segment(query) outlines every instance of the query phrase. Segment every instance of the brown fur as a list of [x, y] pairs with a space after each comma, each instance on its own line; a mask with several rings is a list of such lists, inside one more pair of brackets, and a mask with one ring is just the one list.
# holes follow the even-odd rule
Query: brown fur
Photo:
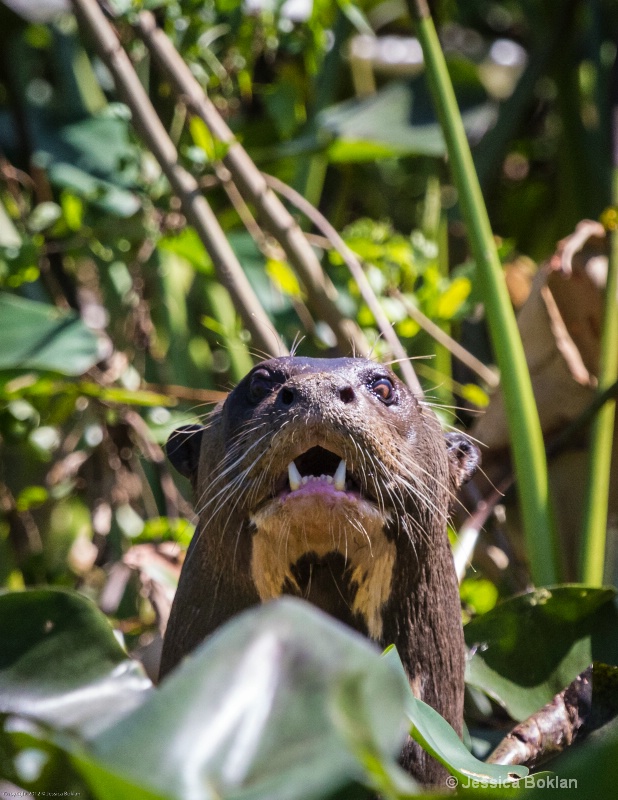
[[[281, 593], [296, 594], [313, 602], [375, 640], [380, 647], [395, 643], [417, 696], [434, 707], [461, 733], [463, 709], [464, 646], [458, 588], [446, 531], [446, 517], [453, 492], [474, 471], [479, 453], [463, 436], [442, 434], [437, 418], [387, 368], [363, 359], [319, 359], [279, 358], [258, 365], [212, 414], [203, 432], [192, 430], [167, 444], [170, 458], [194, 483], [200, 523], [186, 559], [165, 638], [161, 668], [162, 677], [211, 632], [241, 610]], [[302, 498], [293, 502], [278, 493], [289, 463], [317, 446], [346, 461], [349, 476], [356, 480], [362, 496]], [[410, 740], [403, 755], [404, 765], [421, 781], [435, 784], [446, 776], [442, 767]], [[395, 387], [392, 402], [385, 402], [375, 390], [375, 382], [385, 378]]]

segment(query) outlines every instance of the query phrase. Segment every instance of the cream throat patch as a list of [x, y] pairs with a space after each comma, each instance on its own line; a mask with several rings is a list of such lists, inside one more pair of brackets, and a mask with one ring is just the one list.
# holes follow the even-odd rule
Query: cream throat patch
[[341, 493], [338, 497], [326, 500], [311, 495], [296, 497], [275, 498], [250, 517], [257, 531], [253, 535], [251, 562], [252, 579], [262, 602], [282, 595], [285, 584], [294, 586], [301, 597], [305, 587], [298, 585], [292, 568], [305, 556], [312, 555], [320, 559], [335, 552], [343, 556], [349, 584], [356, 586], [350, 610], [364, 618], [371, 639], [379, 640], [382, 634], [382, 607], [391, 594], [396, 551], [394, 542], [387, 540], [384, 530], [391, 517], [372, 504], [356, 496]]

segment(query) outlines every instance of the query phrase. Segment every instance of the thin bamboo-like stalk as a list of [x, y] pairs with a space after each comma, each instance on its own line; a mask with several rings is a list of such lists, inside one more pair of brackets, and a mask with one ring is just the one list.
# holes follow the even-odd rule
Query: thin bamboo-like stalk
[[279, 242], [304, 286], [313, 312], [327, 322], [336, 336], [339, 348], [344, 352], [354, 351], [359, 355], [367, 354], [369, 345], [357, 324], [343, 315], [336, 305], [337, 291], [325, 274], [315, 254], [299, 226], [267, 184], [263, 176], [205, 93], [167, 36], [157, 25], [154, 17], [150, 12], [144, 11], [139, 13], [136, 29], [155, 61], [193, 113], [202, 119], [215, 139], [227, 145], [222, 160], [245, 199], [255, 205], [262, 223]]
[[[362, 296], [375, 318], [381, 333], [390, 346], [394, 356], [399, 359], [406, 359], [407, 355], [384, 313], [375, 294], [364, 273], [360, 260], [325, 217], [294, 189], [273, 176], [265, 175], [268, 184], [305, 215], [324, 236], [324, 244], [336, 250], [344, 261], [352, 276], [356, 281]], [[425, 331], [456, 358], [467, 366], [492, 388], [496, 388], [499, 384], [498, 376], [451, 337], [405, 298], [399, 290], [392, 294], [404, 304], [407, 312]], [[409, 387], [415, 392], [423, 392], [410, 365], [409, 372], [405, 369], [406, 362], [402, 361], [402, 373]]]
[[475, 373], [492, 389], [496, 389], [500, 382], [498, 375], [467, 350], [408, 300], [398, 289], [393, 294], [404, 306], [408, 315], [440, 345], [445, 348], [448, 352]]
[[358, 258], [327, 219], [308, 201], [294, 189], [273, 176], [265, 175], [265, 179], [269, 186], [282, 195], [309, 219], [316, 228], [321, 231], [331, 246], [335, 248], [344, 261], [356, 283], [362, 296], [375, 319], [379, 329], [385, 340], [390, 346], [393, 354], [400, 362], [401, 373], [408, 386], [416, 395], [423, 396], [423, 391], [406, 352], [393, 329], [376, 296], [365, 274]]
[[228, 291], [245, 325], [252, 335], [255, 346], [274, 355], [284, 355], [287, 351], [259, 302], [238, 260], [208, 203], [201, 193], [194, 177], [178, 164], [178, 156], [175, 146], [157, 115], [126, 53], [122, 48], [114, 31], [95, 0], [70, 0], [78, 21], [87, 37], [92, 40], [101, 58], [114, 78], [116, 89], [130, 108], [134, 126], [159, 163], [173, 190], [180, 200], [187, 220], [195, 229], [211, 257], [218, 278]]
[[508, 420], [511, 433], [512, 450], [519, 487], [518, 493], [532, 578], [537, 585], [554, 583], [559, 579], [558, 552], [551, 516], [546, 460], [540, 424], [522, 344], [511, 305], [480, 187], [444, 57], [430, 13], [425, 0], [408, 0], [424, 55], [429, 84], [442, 125], [452, 169], [480, 278], [492, 342], [500, 370]]
[[[593, 420], [590, 439], [589, 462], [583, 514], [583, 524], [581, 544], [580, 581], [592, 585], [602, 585], [604, 579], [610, 479], [613, 444], [616, 400], [612, 399], [602, 406]], [[615, 218], [610, 233], [611, 241], [605, 297], [598, 382], [598, 393], [602, 393], [614, 384], [618, 377], [618, 218]], [[613, 201], [618, 204], [618, 130], [616, 130], [615, 157], [613, 181]], [[618, 105], [614, 111], [616, 125], [618, 126]]]

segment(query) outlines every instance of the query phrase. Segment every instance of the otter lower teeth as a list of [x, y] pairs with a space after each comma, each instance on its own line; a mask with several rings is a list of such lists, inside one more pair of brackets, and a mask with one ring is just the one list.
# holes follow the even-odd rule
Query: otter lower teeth
[[346, 467], [345, 461], [341, 460], [333, 476], [323, 474], [319, 476], [301, 476], [301, 475], [294, 461], [291, 461], [288, 466], [288, 478], [291, 492], [299, 489], [302, 485], [306, 485], [311, 480], [322, 480], [332, 485], [339, 491], [345, 491]]

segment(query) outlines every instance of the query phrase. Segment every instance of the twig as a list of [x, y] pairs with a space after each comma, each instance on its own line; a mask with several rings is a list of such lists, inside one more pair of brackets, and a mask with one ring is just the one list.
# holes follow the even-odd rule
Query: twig
[[256, 206], [264, 225], [279, 242], [303, 283], [313, 310], [327, 322], [335, 334], [340, 348], [346, 352], [351, 348], [359, 354], [366, 354], [370, 348], [358, 324], [342, 315], [336, 304], [337, 291], [325, 274], [317, 258], [299, 226], [268, 186], [263, 176], [220, 115], [164, 32], [158, 26], [151, 12], [143, 11], [138, 16], [137, 31], [162, 71], [195, 114], [206, 124], [214, 138], [228, 146], [222, 160], [242, 194]]
[[42, 553], [43, 548], [43, 542], [38, 528], [29, 510], [19, 511], [14, 497], [8, 486], [4, 482], [0, 482], [0, 511], [9, 523], [9, 540], [14, 551], [17, 563], [21, 566], [33, 555]]
[[[512, 471], [505, 475], [499, 484], [489, 495], [478, 502], [475, 510], [463, 524], [458, 533], [458, 540], [454, 550], [454, 556], [458, 578], [460, 582], [465, 575], [465, 571], [472, 558], [480, 532], [491, 515], [495, 507], [504, 497], [507, 492], [517, 481]], [[618, 380], [601, 393], [597, 395], [591, 404], [575, 419], [559, 433], [549, 440], [546, 446], [546, 454], [549, 461], [563, 451], [574, 437], [586, 428], [605, 403], [615, 399], [618, 395]]]
[[228, 393], [216, 390], [204, 389], [195, 389], [187, 387], [169, 384], [153, 383], [148, 382], [143, 384], [143, 388], [150, 391], [179, 399], [202, 404], [215, 404], [223, 400], [227, 397]]
[[491, 764], [536, 766], [541, 761], [557, 754], [573, 743], [591, 715], [592, 699], [593, 666], [590, 666], [562, 691], [556, 695], [551, 701], [515, 727], [498, 745], [486, 760]]
[[499, 378], [495, 372], [489, 368], [444, 331], [406, 298], [399, 290], [395, 289], [390, 293], [403, 304], [408, 315], [437, 342], [444, 347], [456, 358], [476, 374], [492, 389], [496, 388], [499, 384]]
[[180, 199], [185, 215], [203, 242], [212, 260], [219, 280], [229, 292], [236, 308], [254, 339], [257, 346], [272, 354], [284, 354], [285, 349], [258, 300], [211, 208], [200, 192], [196, 179], [178, 164], [178, 155], [175, 147], [154, 109], [126, 53], [122, 48], [114, 31], [95, 0], [71, 0], [74, 11], [82, 29], [92, 39], [101, 58], [113, 76], [118, 91], [131, 110], [133, 125], [158, 161], [174, 192]]
[[[200, 186], [209, 189], [215, 186], [222, 186], [249, 234], [262, 254], [268, 259], [284, 260], [285, 255], [280, 244], [271, 236], [267, 236], [257, 223], [249, 207], [243, 198], [236, 185], [231, 179], [230, 171], [220, 162], [215, 162], [215, 175], [204, 176], [200, 181]], [[303, 301], [298, 297], [290, 297], [291, 303], [305, 330], [312, 335], [316, 335], [316, 326], [309, 310]]]
[[192, 515], [192, 508], [184, 499], [177, 488], [168, 469], [165, 454], [162, 448], [152, 440], [148, 427], [142, 417], [132, 409], [125, 409], [122, 415], [126, 424], [132, 429], [137, 440], [138, 445], [144, 455], [152, 464], [158, 476], [166, 507], [167, 517], [177, 518], [181, 510], [184, 515]]
[[298, 192], [273, 176], [264, 175], [265, 180], [270, 187], [283, 196], [308, 218], [311, 222], [327, 239], [332, 246], [341, 256], [358, 286], [360, 293], [373, 315], [380, 331], [390, 346], [394, 356], [399, 360], [402, 374], [408, 386], [416, 395], [423, 396], [423, 390], [411, 365], [407, 354], [385, 314], [365, 274], [359, 259], [328, 220]]
[[[220, 179], [220, 183], [237, 213], [245, 228], [262, 254], [267, 258], [281, 258], [281, 249], [274, 241], [274, 240], [266, 235], [255, 219], [249, 207], [243, 198], [236, 185], [231, 179], [229, 171], [224, 167], [216, 172]], [[277, 255], [274, 254], [278, 251]]]
[[502, 740], [487, 759], [488, 763], [507, 765], [522, 764], [531, 767], [535, 767], [562, 752], [576, 741], [584, 738], [614, 719], [618, 711], [615, 698], [616, 668], [595, 661], [574, 679], [569, 685], [542, 708], [520, 723]]
[[453, 555], [457, 577], [460, 584], [465, 576], [467, 568], [471, 561], [481, 531], [497, 505], [503, 499], [506, 492], [514, 482], [514, 477], [510, 473], [500, 484], [497, 488], [493, 489], [489, 496], [479, 501], [475, 510], [460, 528], [457, 537], [457, 541], [453, 549]]

